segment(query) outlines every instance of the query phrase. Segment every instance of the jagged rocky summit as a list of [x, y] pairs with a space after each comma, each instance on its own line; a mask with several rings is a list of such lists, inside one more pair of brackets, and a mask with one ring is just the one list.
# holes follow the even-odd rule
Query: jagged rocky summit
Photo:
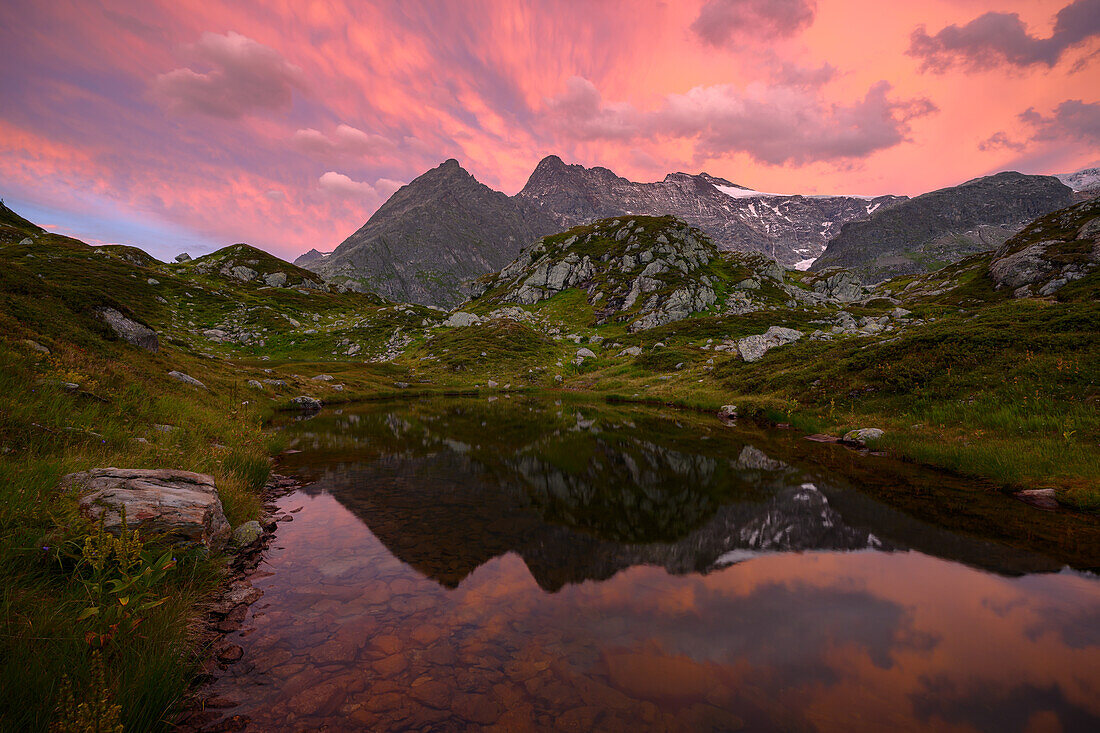
[[481, 184], [452, 158], [402, 187], [361, 227], [327, 256], [313, 250], [296, 262], [334, 282], [356, 291], [372, 292], [397, 301], [439, 306], [453, 306], [464, 299], [462, 282], [497, 270], [513, 260], [523, 247], [556, 229], [553, 223], [531, 206]]
[[850, 269], [868, 283], [878, 283], [896, 276], [929, 272], [979, 252], [995, 250], [1031, 220], [1072, 204], [1073, 191], [1053, 176], [1034, 176], [1011, 172], [1002, 172], [899, 202], [875, 212], [867, 221], [847, 223], [810, 268], [815, 271], [838, 267]]

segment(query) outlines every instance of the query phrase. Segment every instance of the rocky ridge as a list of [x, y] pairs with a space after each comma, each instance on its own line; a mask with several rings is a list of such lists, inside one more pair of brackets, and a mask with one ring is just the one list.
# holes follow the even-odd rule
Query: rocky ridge
[[816, 272], [838, 266], [858, 273], [865, 282], [876, 283], [897, 276], [931, 271], [975, 253], [996, 249], [1031, 220], [1071, 204], [1074, 192], [1053, 176], [1030, 176], [1012, 172], [1003, 172], [925, 194], [881, 209], [865, 221], [846, 224], [810, 268]]
[[610, 217], [632, 215], [673, 215], [704, 231], [721, 251], [761, 252], [789, 268], [817, 257], [844, 223], [865, 219], [877, 210], [906, 198], [889, 195], [872, 197], [785, 195], [759, 192], [707, 174], [670, 173], [661, 182], [639, 183], [622, 178], [606, 168], [566, 164], [553, 154], [542, 160], [516, 198], [533, 203], [563, 229]]

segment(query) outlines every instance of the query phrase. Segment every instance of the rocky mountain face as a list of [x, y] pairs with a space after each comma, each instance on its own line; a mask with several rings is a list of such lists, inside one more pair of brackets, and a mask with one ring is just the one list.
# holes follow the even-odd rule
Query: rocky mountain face
[[1092, 199], [1054, 213], [1035, 221], [999, 248], [989, 264], [989, 273], [998, 288], [1010, 288], [1014, 297], [1049, 296], [1100, 268], [1100, 199]]
[[865, 282], [875, 283], [901, 275], [929, 272], [974, 253], [996, 249], [1031, 220], [1073, 203], [1073, 191], [1055, 177], [1025, 175], [1014, 172], [1003, 172], [995, 175], [972, 180], [957, 186], [937, 190], [878, 210], [867, 221], [847, 223], [810, 268], [816, 272], [835, 267], [847, 268], [859, 274]]
[[403, 186], [361, 227], [327, 256], [309, 253], [302, 265], [352, 290], [373, 292], [398, 301], [449, 307], [462, 300], [461, 282], [495, 271], [514, 259], [522, 247], [555, 229], [555, 225], [535, 208], [482, 185], [452, 159]]
[[672, 173], [656, 183], [636, 183], [620, 177], [606, 168], [568, 165], [555, 155], [542, 160], [516, 198], [534, 204], [562, 230], [604, 218], [626, 215], [673, 215], [704, 231], [722, 251], [761, 252], [789, 268], [817, 257], [844, 223], [864, 219], [874, 212], [906, 197], [888, 196], [873, 197], [780, 195], [757, 192], [707, 174]]

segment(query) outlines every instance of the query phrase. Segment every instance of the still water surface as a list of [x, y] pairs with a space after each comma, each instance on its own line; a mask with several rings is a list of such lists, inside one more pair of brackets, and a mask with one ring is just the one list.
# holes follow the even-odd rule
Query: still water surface
[[940, 475], [784, 435], [722, 424], [709, 417], [512, 398], [379, 404], [332, 411], [286, 425], [294, 452], [277, 469], [307, 479], [308, 486], [279, 502], [294, 520], [282, 525], [257, 586], [265, 592], [234, 641], [245, 648], [245, 659], [212, 684], [228, 715], [248, 715], [253, 730], [879, 731], [1100, 731], [1100, 578], [1100, 535], [1095, 524], [1070, 515], [1046, 513]]

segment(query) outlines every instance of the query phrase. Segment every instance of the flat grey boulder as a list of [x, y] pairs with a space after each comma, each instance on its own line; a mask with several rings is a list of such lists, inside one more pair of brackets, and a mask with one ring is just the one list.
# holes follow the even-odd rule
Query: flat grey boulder
[[865, 446], [867, 442], [879, 439], [885, 435], [885, 431], [877, 428], [862, 428], [850, 431], [845, 434], [842, 440], [845, 442], [861, 446]]
[[168, 376], [178, 381], [191, 386], [202, 389], [206, 389], [205, 385], [200, 381], [184, 373], [177, 371], [169, 371]]
[[102, 307], [96, 311], [98, 317], [105, 322], [120, 339], [130, 344], [154, 353], [159, 351], [159, 341], [155, 332], [150, 328], [127, 317], [117, 310], [110, 307]]
[[459, 327], [463, 327], [477, 325], [481, 323], [482, 319], [476, 315], [471, 313], [459, 311], [450, 315], [443, 323], [444, 326]]
[[124, 469], [108, 467], [63, 476], [62, 486], [79, 492], [79, 510], [83, 516], [96, 521], [102, 518], [106, 529], [115, 533], [121, 529], [121, 514], [124, 506], [128, 528], [138, 530], [144, 535], [161, 535], [178, 544], [197, 545], [213, 550], [219, 550], [225, 546], [231, 532], [212, 476], [185, 471], [162, 469]]
[[773, 348], [799, 340], [803, 335], [801, 331], [782, 327], [772, 326], [763, 334], [757, 334], [742, 338], [737, 341], [736, 348], [742, 359], [747, 362], [754, 362], [760, 360], [767, 352]]
[[191, 257], [188, 253], [184, 252], [185, 253], [181, 253], [174, 258], [177, 263], [182, 263], [186, 262], [191, 261]]
[[297, 407], [305, 411], [317, 411], [321, 409], [324, 404], [319, 400], [309, 396], [299, 396], [292, 399], [291, 402]]
[[263, 280], [268, 286], [277, 287], [284, 287], [287, 281], [287, 277], [285, 273], [281, 272], [276, 272], [264, 275]]

